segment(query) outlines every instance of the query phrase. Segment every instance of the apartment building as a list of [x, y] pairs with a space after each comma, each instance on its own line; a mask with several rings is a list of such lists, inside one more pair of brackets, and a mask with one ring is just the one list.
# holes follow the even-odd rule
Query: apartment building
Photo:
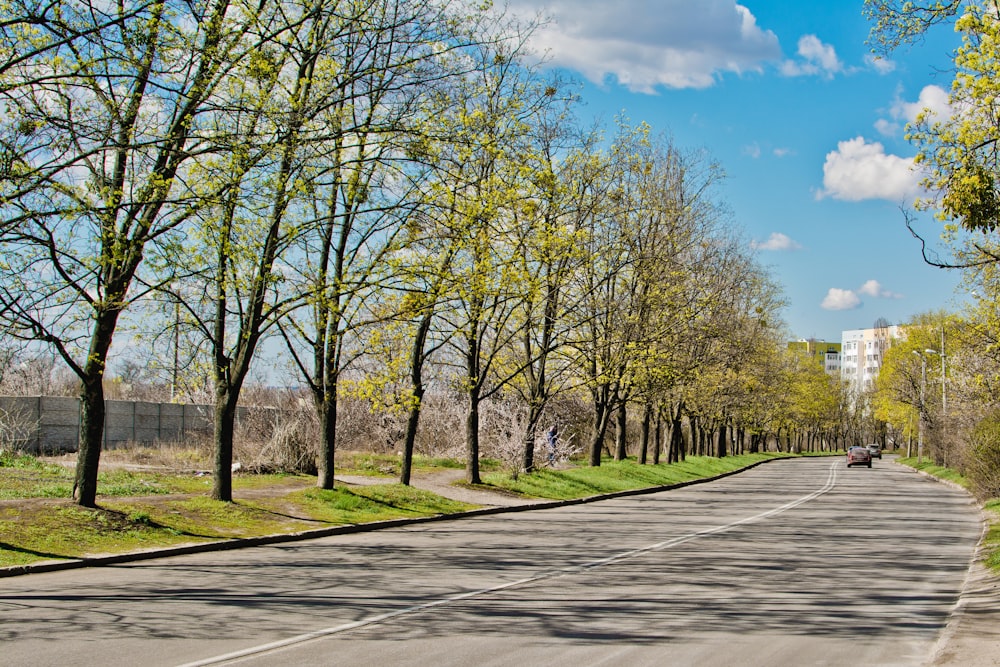
[[900, 338], [902, 334], [900, 326], [895, 325], [884, 327], [843, 331], [841, 345], [841, 378], [850, 383], [852, 392], [857, 393], [870, 389], [881, 367], [884, 355], [894, 340]]
[[841, 375], [841, 343], [837, 343], [812, 339], [802, 339], [798, 341], [789, 342], [788, 348], [799, 353], [815, 359], [829, 375]]

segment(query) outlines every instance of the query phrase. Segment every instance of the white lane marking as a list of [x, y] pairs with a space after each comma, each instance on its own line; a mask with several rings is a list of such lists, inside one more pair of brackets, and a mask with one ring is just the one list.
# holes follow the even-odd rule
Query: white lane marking
[[543, 572], [512, 582], [456, 595], [339, 625], [252, 647], [184, 664], [179, 667], [200, 667], [228, 662], [307, 642], [351, 630], [379, 623], [400, 616], [414, 613], [475, 597], [553, 578], [581, 572], [645, 554], [670, 548], [700, 538], [725, 532], [739, 526], [754, 523], [797, 507], [831, 491], [835, 487], [838, 466], [835, 462], [830, 467], [826, 483], [820, 489], [773, 509], [723, 525], [702, 530], [608, 557], [573, 566]]

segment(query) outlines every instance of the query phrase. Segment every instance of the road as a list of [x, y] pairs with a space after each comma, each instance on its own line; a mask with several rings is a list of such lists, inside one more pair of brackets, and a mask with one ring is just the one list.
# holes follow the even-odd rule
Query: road
[[959, 593], [981, 531], [979, 511], [966, 494], [878, 459], [872, 468], [847, 469], [840, 458], [779, 460], [714, 482], [663, 492], [558, 508], [445, 521], [259, 548], [160, 559], [110, 567], [35, 574], [0, 581], [0, 665], [379, 665], [769, 665], [921, 665], [931, 656]]

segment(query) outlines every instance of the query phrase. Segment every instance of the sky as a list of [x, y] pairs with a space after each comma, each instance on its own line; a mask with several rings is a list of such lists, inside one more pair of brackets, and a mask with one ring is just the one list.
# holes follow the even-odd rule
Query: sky
[[[543, 14], [548, 20], [533, 36], [532, 48], [547, 55], [547, 67], [563, 70], [581, 84], [580, 121], [599, 118], [609, 130], [616, 116], [623, 115], [634, 125], [644, 121], [682, 148], [705, 151], [719, 163], [727, 176], [717, 192], [749, 246], [782, 289], [788, 306], [782, 313], [792, 339], [841, 340], [841, 331], [871, 327], [881, 317], [896, 325], [933, 309], [957, 310], [966, 299], [958, 273], [929, 266], [922, 260], [920, 243], [907, 230], [901, 208], [910, 208], [919, 191], [920, 176], [913, 168], [914, 147], [904, 139], [905, 126], [924, 107], [946, 114], [953, 52], [960, 40], [949, 24], [935, 27], [920, 44], [902, 47], [885, 58], [875, 58], [867, 42], [870, 26], [862, 13], [863, 0], [549, 0], [510, 0], [509, 8], [516, 13]], [[915, 228], [934, 243], [942, 227], [929, 213], [920, 213]]]

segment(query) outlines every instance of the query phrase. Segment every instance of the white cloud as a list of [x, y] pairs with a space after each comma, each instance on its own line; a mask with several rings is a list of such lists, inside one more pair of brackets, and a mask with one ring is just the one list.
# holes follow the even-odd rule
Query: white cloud
[[847, 141], [839, 142], [837, 150], [827, 154], [824, 166], [823, 189], [817, 193], [818, 200], [827, 197], [849, 201], [858, 201], [874, 199], [882, 199], [898, 203], [913, 199], [920, 194], [920, 173], [916, 170], [912, 159], [885, 153], [883, 145], [878, 142], [867, 143], [861, 136]]
[[753, 249], [771, 251], [785, 251], [798, 250], [802, 248], [800, 244], [783, 233], [775, 232], [770, 234], [769, 238], [765, 242], [755, 241], [750, 242]]
[[857, 308], [861, 305], [861, 301], [857, 294], [851, 290], [845, 290], [837, 288], [830, 288], [826, 296], [821, 303], [821, 307], [826, 310], [849, 310]]
[[949, 117], [952, 113], [948, 97], [948, 92], [939, 86], [930, 85], [923, 87], [916, 102], [909, 102], [896, 98], [890, 110], [892, 118], [907, 122], [913, 122], [924, 109], [928, 109], [942, 120]]
[[801, 58], [795, 61], [789, 60], [784, 62], [781, 67], [781, 72], [787, 76], [820, 75], [831, 77], [837, 73], [843, 71], [843, 66], [836, 54], [834, 47], [824, 43], [814, 35], [805, 35], [798, 40], [798, 54]]
[[[743, 146], [742, 154], [754, 159], [758, 159], [764, 155], [764, 151], [760, 144], [756, 142]], [[783, 158], [794, 153], [791, 149], [781, 147], [777, 147], [769, 150], [770, 154], [777, 158]]]
[[858, 290], [848, 290], [837, 288], [830, 288], [820, 306], [825, 310], [850, 310], [855, 309], [863, 305], [862, 301], [859, 295], [863, 295], [875, 298], [884, 298], [897, 299], [904, 298], [900, 294], [884, 289], [876, 279], [866, 281]]
[[898, 299], [903, 298], [901, 294], [895, 293], [884, 289], [880, 283], [876, 280], [868, 280], [859, 288], [859, 292], [868, 296], [879, 298], [885, 298]]
[[895, 123], [886, 119], [878, 119], [874, 125], [875, 129], [882, 135], [891, 137], [896, 135], [900, 131], [901, 127], [900, 123]]
[[511, 0], [510, 7], [516, 14], [532, 16], [539, 12], [552, 20], [538, 30], [532, 41], [534, 49], [547, 54], [552, 65], [576, 70], [595, 83], [602, 83], [610, 78], [637, 92], [653, 93], [658, 87], [681, 88], [704, 88], [713, 85], [721, 74], [761, 71], [765, 63], [780, 59], [781, 51], [777, 36], [772, 31], [762, 29], [749, 9], [733, 0], [659, 0], [654, 11], [647, 0], [620, 0], [612, 4], [604, 0], [549, 0], [543, 4], [533, 0]]
[[939, 86], [927, 85], [921, 91], [917, 100], [912, 102], [904, 100], [897, 96], [888, 110], [889, 118], [882, 118], [876, 121], [875, 126], [876, 130], [884, 136], [896, 136], [902, 129], [903, 125], [914, 122], [918, 115], [926, 109], [939, 120], [944, 120], [952, 115], [953, 111], [949, 103], [948, 92]]
[[895, 71], [896, 67], [895, 62], [886, 58], [869, 54], [865, 59], [866, 63], [880, 74], [884, 75]]

